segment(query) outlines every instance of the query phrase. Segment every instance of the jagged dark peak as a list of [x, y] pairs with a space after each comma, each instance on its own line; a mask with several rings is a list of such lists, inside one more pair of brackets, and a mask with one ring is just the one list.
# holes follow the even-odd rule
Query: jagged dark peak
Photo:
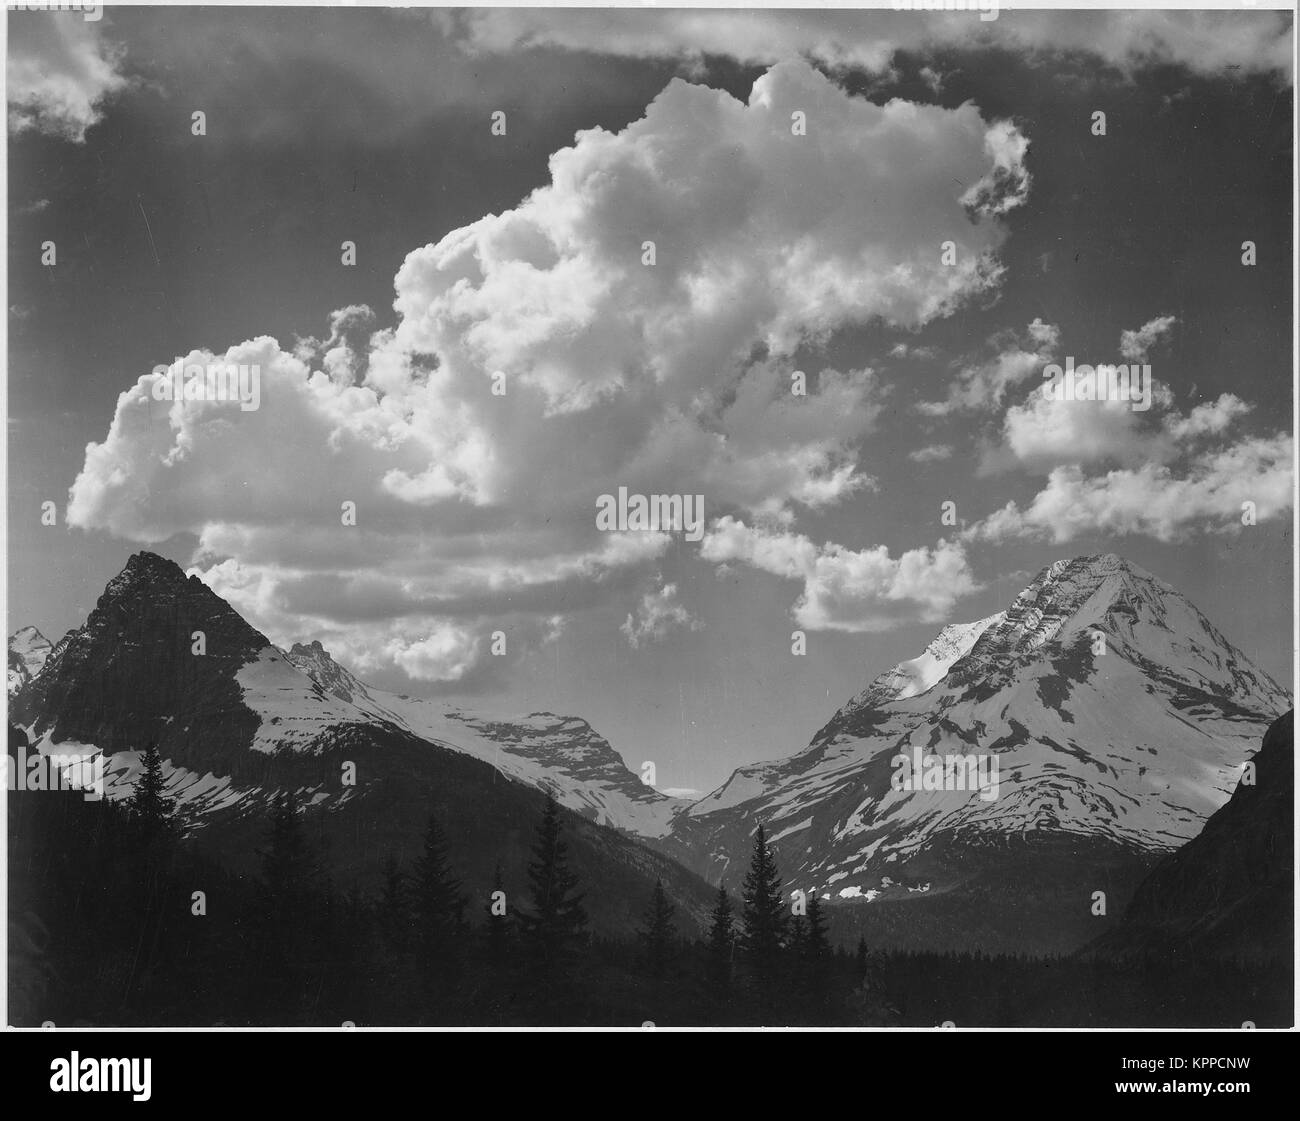
[[232, 654], [237, 646], [241, 658], [270, 645], [269, 640], [196, 575], [187, 576], [178, 563], [148, 551], [142, 551], [131, 556], [121, 571], [107, 583], [84, 627], [68, 636], [72, 639], [81, 634], [100, 637], [125, 625], [128, 619], [157, 638], [176, 627], [187, 626], [224, 635], [224, 648]]
[[183, 569], [175, 562], [149, 551], [142, 551], [131, 556], [119, 574], [109, 581], [105, 588], [103, 595], [110, 598], [117, 598], [141, 586], [184, 585], [188, 579]]

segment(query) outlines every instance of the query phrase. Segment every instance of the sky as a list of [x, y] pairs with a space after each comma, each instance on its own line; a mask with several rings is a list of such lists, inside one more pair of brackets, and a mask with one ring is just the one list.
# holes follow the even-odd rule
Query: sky
[[[1000, 611], [1041, 567], [1061, 557], [1116, 551], [1178, 588], [1266, 672], [1292, 680], [1292, 18], [1278, 11], [924, 13], [916, 12], [117, 8], [92, 21], [75, 12], [8, 13], [8, 631], [31, 623], [53, 640], [80, 624], [131, 553], [147, 548], [177, 560], [280, 645], [315, 639], [372, 685], [492, 712], [581, 714], [636, 768], [653, 760], [661, 787], [708, 791], [742, 763], [792, 754], [875, 675], [920, 652], [942, 627]], [[154, 370], [180, 359], [257, 368], [257, 408], [226, 400], [166, 401]], [[1072, 364], [1150, 366], [1150, 402], [1051, 399], [1043, 371]], [[629, 494], [701, 496], [700, 532], [601, 528], [596, 508], [623, 486]]]

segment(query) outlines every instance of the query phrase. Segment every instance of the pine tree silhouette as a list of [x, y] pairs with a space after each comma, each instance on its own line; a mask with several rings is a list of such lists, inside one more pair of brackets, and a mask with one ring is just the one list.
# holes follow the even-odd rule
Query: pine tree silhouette
[[175, 801], [164, 792], [165, 786], [161, 759], [156, 743], [151, 741], [141, 757], [141, 773], [128, 800], [128, 808], [140, 839], [147, 847], [171, 836], [175, 829]]
[[782, 881], [766, 837], [764, 828], [761, 824], [756, 831], [751, 866], [744, 879], [742, 890], [742, 941], [761, 1003], [770, 1006], [788, 919], [781, 893]]
[[804, 956], [812, 962], [828, 962], [831, 956], [831, 946], [829, 940], [827, 923], [818, 894], [814, 890], [808, 894], [806, 915], [807, 921], [806, 937], [804, 945]]
[[424, 838], [422, 855], [416, 863], [411, 885], [413, 919], [415, 923], [415, 944], [422, 971], [428, 981], [448, 976], [457, 935], [463, 922], [463, 912], [466, 900], [461, 890], [461, 883], [452, 873], [447, 855], [445, 836], [436, 817], [430, 815]]
[[587, 915], [582, 905], [583, 895], [577, 892], [578, 878], [568, 869], [566, 844], [563, 840], [559, 806], [549, 794], [538, 829], [527, 871], [532, 905], [530, 910], [521, 910], [518, 918], [540, 980], [545, 984], [559, 981], [568, 970], [587, 922]]
[[258, 992], [265, 1012], [271, 1023], [294, 1023], [306, 1021], [306, 981], [319, 936], [323, 905], [320, 866], [303, 833], [293, 791], [278, 793], [273, 802], [267, 848], [258, 852], [262, 865], [258, 910], [261, 942], [257, 968], [266, 971]]
[[262, 883], [279, 911], [288, 911], [295, 908], [305, 909], [306, 901], [317, 892], [320, 872], [317, 860], [306, 840], [299, 817], [295, 793], [290, 791], [277, 793], [273, 802], [268, 847], [258, 853], [262, 861]]
[[707, 944], [706, 980], [710, 994], [718, 1004], [726, 1004], [731, 999], [734, 949], [735, 945], [734, 912], [725, 886], [719, 885], [717, 901], [712, 912]]
[[492, 890], [485, 905], [487, 916], [485, 924], [485, 935], [487, 956], [490, 963], [499, 967], [506, 961], [511, 937], [511, 923], [501, 867], [498, 862], [495, 869]]
[[657, 878], [650, 902], [643, 917], [643, 927], [637, 933], [644, 948], [647, 965], [652, 976], [658, 979], [662, 979], [671, 954], [675, 930], [673, 923], [676, 907], [669, 902], [663, 889], [661, 879]]
[[807, 1006], [814, 1022], [823, 1022], [828, 1018], [829, 980], [834, 963], [834, 955], [829, 939], [827, 921], [815, 888], [808, 894], [806, 915], [807, 921], [806, 933], [802, 949], [804, 960], [804, 980]]
[[388, 949], [400, 951], [408, 944], [411, 922], [407, 876], [402, 870], [395, 854], [390, 853], [385, 862], [383, 873], [384, 877], [379, 904], [379, 923], [382, 936]]

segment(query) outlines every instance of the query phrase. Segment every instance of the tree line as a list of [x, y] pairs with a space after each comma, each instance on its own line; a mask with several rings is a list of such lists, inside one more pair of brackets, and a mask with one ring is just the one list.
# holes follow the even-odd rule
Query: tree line
[[[377, 892], [339, 891], [307, 836], [293, 792], [279, 792], [266, 811], [256, 877], [235, 876], [183, 839], [180, 817], [165, 790], [162, 762], [152, 746], [144, 752], [133, 794], [122, 802], [87, 803], [75, 791], [11, 799], [11, 1013], [14, 1023], [100, 1024], [477, 1025], [941, 1025], [1020, 1026], [1036, 1022], [1138, 1022], [1150, 987], [1187, 994], [1190, 964], [1132, 966], [1131, 973], [1071, 959], [872, 951], [860, 938], [852, 951], [833, 939], [833, 917], [814, 892], [791, 900], [762, 827], [737, 899], [721, 886], [702, 936], [688, 936], [661, 881], [649, 889], [635, 938], [596, 934], [588, 920], [583, 887], [570, 865], [560, 806], [548, 796], [535, 828], [522, 899], [508, 898], [500, 866], [486, 896], [468, 891], [452, 862], [439, 820], [429, 818], [416, 859], [406, 864], [389, 855]], [[1269, 980], [1222, 965], [1204, 970], [1184, 1014], [1232, 1017], [1240, 1003], [1265, 1023]]]

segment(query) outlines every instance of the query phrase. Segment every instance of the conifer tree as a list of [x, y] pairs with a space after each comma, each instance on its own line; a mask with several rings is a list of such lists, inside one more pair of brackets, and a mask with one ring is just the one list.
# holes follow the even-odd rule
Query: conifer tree
[[304, 1022], [307, 974], [320, 932], [321, 907], [321, 881], [319, 865], [303, 833], [293, 792], [278, 793], [273, 802], [267, 848], [259, 850], [262, 866], [259, 913], [262, 939], [256, 961], [266, 973], [254, 982], [271, 1023]]
[[742, 939], [755, 987], [764, 1012], [770, 1011], [782, 948], [788, 924], [788, 916], [781, 892], [781, 878], [763, 828], [760, 824], [755, 835], [755, 844], [750, 867], [742, 883]]
[[141, 758], [141, 773], [128, 800], [128, 809], [139, 836], [147, 846], [172, 835], [175, 827], [175, 811], [174, 800], [166, 794], [161, 758], [155, 742], [150, 741]]
[[578, 878], [568, 868], [567, 845], [563, 839], [559, 806], [549, 794], [538, 828], [527, 873], [531, 898], [531, 909], [520, 911], [518, 918], [535, 964], [544, 978], [554, 977], [563, 972], [571, 960], [587, 922], [582, 893], [577, 892]]
[[708, 936], [707, 981], [711, 995], [720, 1003], [726, 1003], [731, 996], [733, 957], [735, 941], [734, 912], [725, 886], [719, 885], [717, 901], [711, 915], [711, 923]]
[[809, 895], [807, 902], [807, 927], [804, 954], [809, 961], [824, 963], [830, 960], [831, 950], [826, 919], [817, 893], [814, 889]]
[[485, 907], [487, 914], [485, 933], [488, 958], [493, 965], [500, 966], [506, 960], [511, 933], [511, 924], [500, 863], [495, 868], [492, 889]]
[[402, 870], [395, 854], [390, 853], [386, 859], [383, 873], [384, 877], [379, 904], [379, 922], [381, 933], [388, 948], [399, 951], [407, 945], [410, 928], [409, 892], [406, 874]]
[[445, 836], [436, 817], [430, 815], [424, 837], [422, 854], [415, 866], [411, 887], [416, 947], [425, 969], [432, 969], [451, 953], [455, 937], [462, 925], [465, 900], [461, 890], [461, 882], [453, 875], [448, 858]]
[[829, 939], [827, 922], [815, 887], [808, 895], [806, 916], [807, 922], [806, 933], [802, 949], [804, 961], [803, 982], [806, 987], [806, 1004], [815, 1022], [824, 1022], [827, 1017], [830, 987], [829, 978], [834, 956]]
[[657, 878], [650, 902], [644, 915], [643, 927], [637, 934], [644, 947], [647, 965], [652, 976], [658, 979], [662, 978], [670, 957], [675, 932], [673, 922], [676, 908], [669, 901], [663, 889], [661, 879]]
[[273, 905], [273, 912], [282, 915], [295, 911], [300, 915], [306, 911], [309, 902], [318, 890], [319, 865], [304, 836], [294, 792], [279, 792], [273, 801], [271, 823], [267, 848], [258, 852], [262, 862], [262, 884]]

